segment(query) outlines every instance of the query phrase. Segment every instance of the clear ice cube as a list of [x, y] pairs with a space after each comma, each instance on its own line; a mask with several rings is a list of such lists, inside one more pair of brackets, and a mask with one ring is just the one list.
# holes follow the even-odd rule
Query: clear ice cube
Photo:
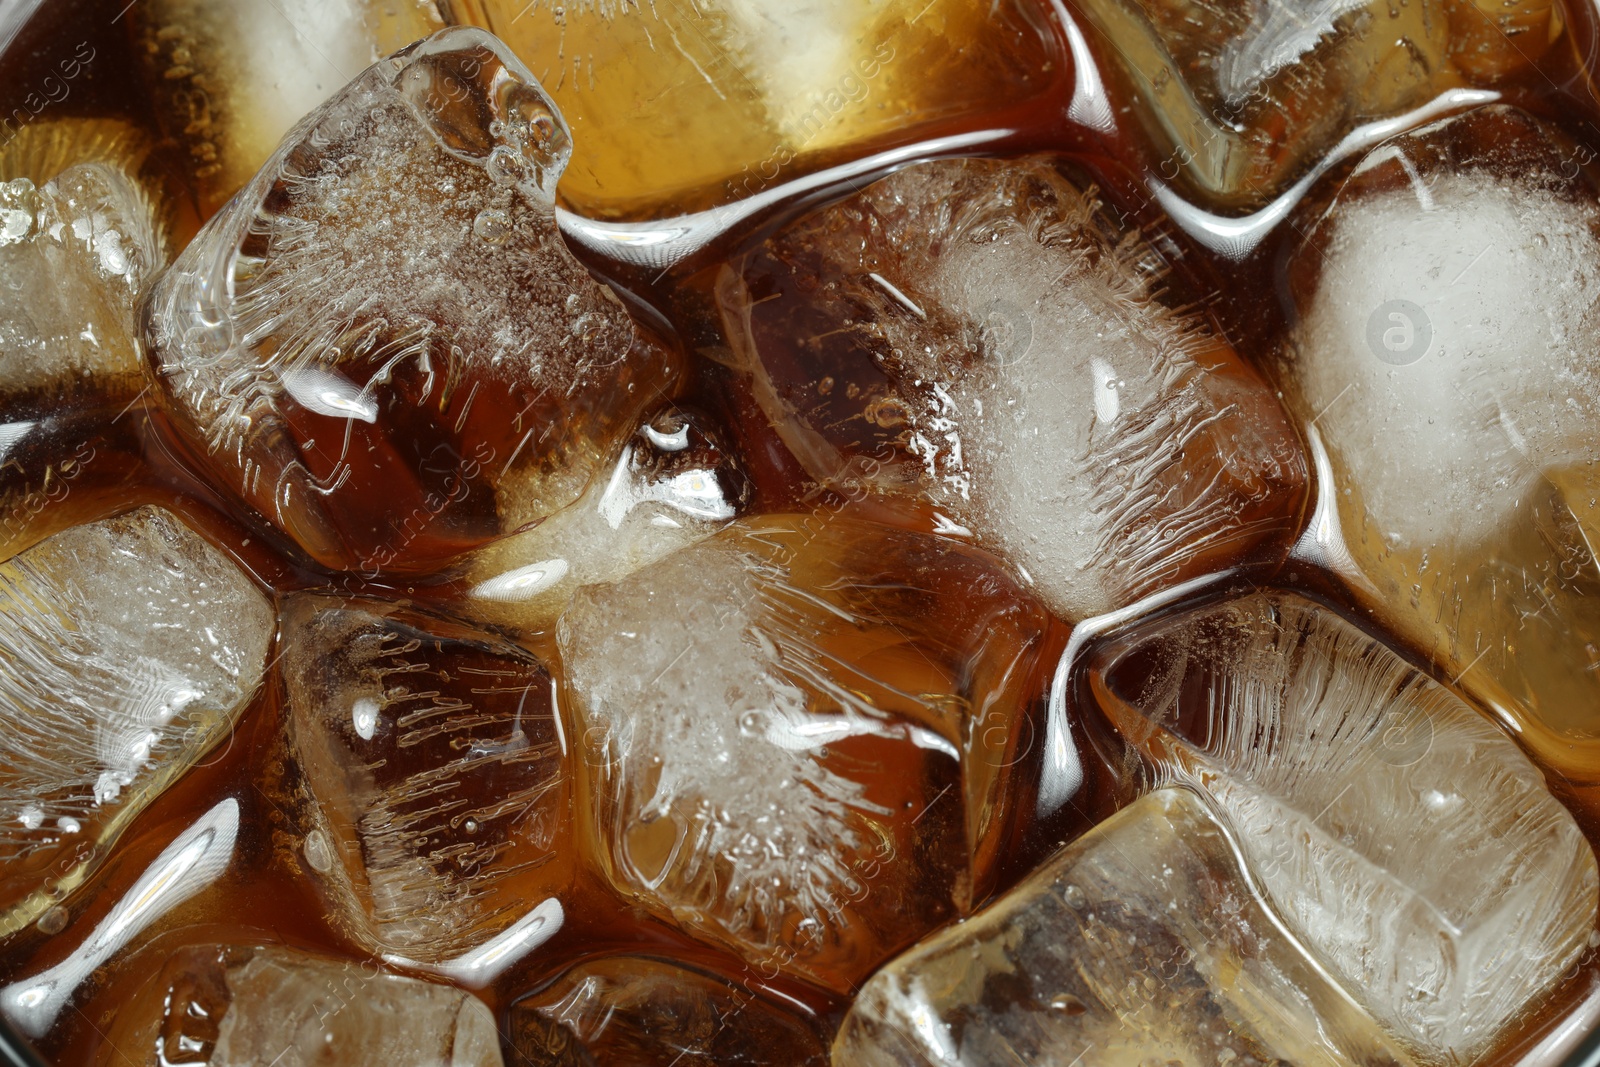
[[450, 6], [456, 16], [486, 27], [507, 40], [556, 99], [578, 133], [572, 167], [561, 184], [563, 201], [589, 217], [653, 216], [752, 195], [813, 168], [831, 151], [901, 132], [908, 125], [981, 112], [1039, 94], [1063, 61], [1048, 29], [1027, 0], [998, 0], [977, 6], [965, 0], [699, 0], [692, 4], [639, 3], [629, 0], [458, 0]]
[[1086, 0], [1080, 7], [1096, 34], [1096, 50], [1131, 101], [1155, 157], [1151, 172], [1178, 180], [1208, 208], [1253, 208], [1273, 199], [1361, 124], [1400, 115], [1456, 87], [1493, 85], [1534, 65], [1564, 32], [1566, 21], [1556, 0], [1323, 0], [1317, 3], [1271, 0]]
[[1304, 544], [1306, 559], [1331, 567], [1380, 621], [1500, 715], [1540, 759], [1574, 781], [1593, 811], [1600, 746], [1600, 617], [1595, 433], [1600, 427], [1600, 377], [1592, 366], [1600, 325], [1600, 222], [1595, 179], [1581, 164], [1583, 150], [1519, 111], [1494, 106], [1396, 139], [1370, 153], [1346, 181], [1317, 203], [1288, 267], [1297, 320], [1280, 364], [1285, 400], [1314, 431], [1328, 467], [1322, 539]]
[[454, 605], [461, 614], [520, 635], [550, 634], [578, 586], [617, 580], [662, 557], [711, 535], [734, 519], [749, 496], [749, 485], [705, 416], [674, 408], [650, 418], [624, 447], [607, 476], [596, 478], [580, 500], [531, 528], [487, 545], [460, 564], [464, 592]]
[[572, 258], [555, 227], [552, 196], [571, 146], [566, 126], [532, 78], [498, 41], [475, 29], [454, 29], [371, 67], [299, 125], [257, 176], [192, 242], [150, 295], [146, 338], [157, 377], [185, 444], [250, 506], [325, 566], [369, 572], [412, 569], [464, 551], [573, 502], [655, 396], [671, 386], [674, 356], [636, 331], [619, 299]]
[[130, 1002], [120, 1007], [96, 1057], [100, 1067], [182, 1064], [197, 1067], [322, 1067], [381, 1064], [391, 1067], [501, 1067], [502, 1061], [494, 1018], [484, 1003], [458, 989], [384, 972], [371, 962], [328, 958], [281, 946], [199, 945], [178, 949]]
[[802, 974], [835, 990], [845, 989], [919, 934], [964, 910], [992, 884], [996, 857], [1017, 806], [1013, 797], [1034, 736], [1024, 721], [1048, 681], [1039, 659], [1051, 620], [989, 557], [960, 543], [826, 514], [749, 519], [615, 582], [581, 588], [560, 623], [559, 643], [580, 749], [589, 830], [609, 878], [620, 891], [699, 936], [727, 945], [757, 966]]
[[1595, 855], [1571, 816], [1550, 794], [1539, 771], [1497, 725], [1325, 607], [1275, 592], [1200, 610], [1112, 642], [1095, 663], [1090, 682], [1108, 715], [1152, 762], [1158, 782], [1185, 782], [1205, 795], [1234, 830], [1246, 865], [1287, 927], [1344, 988], [1424, 1064], [1471, 1063], [1514, 1017], [1538, 1001], [1589, 946], [1600, 901]]
[[879, 972], [862, 988], [834, 1044], [834, 1063], [854, 1067], [984, 1067], [1001, 1063], [1049, 1066], [1153, 1064], [1196, 1067], [1290, 1063], [1311, 1067], [1406, 1065], [1412, 1062], [1343, 995], [1283, 931], [1236, 861], [1236, 841], [1196, 795], [1179, 787], [1152, 792], [1086, 834], [978, 915], [929, 938]]
[[381, 602], [300, 593], [287, 601], [282, 617], [282, 666], [287, 695], [290, 753], [304, 785], [303, 854], [340, 924], [364, 946], [413, 965], [447, 965], [511, 928], [540, 904], [568, 888], [574, 864], [565, 737], [555, 711], [555, 685], [543, 665], [526, 651], [462, 623]]
[[580, 964], [534, 994], [519, 1001], [510, 1009], [508, 1044], [514, 1051], [516, 1067], [574, 1067], [578, 1064], [657, 1065], [671, 1067], [828, 1067], [827, 1045], [818, 1020], [794, 1006], [698, 969], [647, 957], [612, 956]]
[[1086, 194], [1045, 157], [1015, 162], [952, 160], [910, 167], [788, 227], [720, 276], [719, 300], [728, 337], [772, 426], [811, 475], [825, 483], [924, 496], [1024, 573], [1055, 612], [1069, 620], [1092, 616], [1251, 551], [1285, 551], [1300, 504], [1306, 469], [1288, 420], [1266, 384], [1196, 317], [1173, 311], [1156, 298], [1156, 252], [1134, 235], [1118, 234]]
[[131, 20], [161, 126], [186, 154], [188, 171], [198, 191], [202, 215], [209, 217], [252, 178], [291, 127], [377, 60], [438, 30], [443, 24], [433, 0], [145, 0], [123, 13]]
[[84, 882], [132, 819], [232, 729], [261, 682], [274, 629], [272, 607], [236, 565], [163, 508], [145, 507], [118, 517], [67, 529], [0, 565], [0, 863], [0, 935], [10, 934], [34, 920]]

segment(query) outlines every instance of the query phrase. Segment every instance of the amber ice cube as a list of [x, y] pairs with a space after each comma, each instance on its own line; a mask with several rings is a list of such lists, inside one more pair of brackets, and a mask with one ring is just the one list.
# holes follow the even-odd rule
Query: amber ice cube
[[[9, 935], [50, 912], [99, 867], [130, 821], [232, 729], [261, 682], [274, 627], [270, 605], [237, 565], [164, 509], [147, 507], [107, 520], [70, 528], [0, 565], [0, 814], [0, 936]], [[59, 929], [64, 913], [45, 925]]]
[[559, 642], [582, 758], [585, 829], [617, 890], [700, 936], [729, 947], [769, 975], [787, 971], [842, 991], [925, 930], [962, 912], [992, 884], [997, 854], [1017, 807], [1013, 796], [1031, 758], [1027, 718], [1044, 686], [1040, 660], [1050, 619], [989, 557], [957, 542], [819, 513], [747, 520], [616, 582], [580, 589], [561, 623]]
[[1537, 768], [1493, 722], [1332, 611], [1288, 594], [1263, 593], [1142, 628], [1113, 642], [1098, 655], [1090, 680], [1103, 709], [1148, 759], [1154, 781], [1186, 783], [1204, 794], [1237, 836], [1243, 861], [1288, 930], [1420, 1065], [1474, 1062], [1514, 1019], [1540, 1000], [1589, 947], [1600, 900], [1595, 854], [1570, 814], [1550, 795]]
[[788, 227], [722, 272], [718, 285], [722, 317], [738, 364], [773, 428], [814, 479], [853, 495], [865, 490], [922, 498], [1024, 573], [1056, 614], [1074, 620], [1104, 612], [1160, 588], [1260, 553], [1281, 558], [1295, 525], [1306, 475], [1299, 447], [1279, 403], [1264, 382], [1197, 317], [1172, 310], [1156, 296], [1159, 260], [1139, 236], [1119, 233], [1087, 195], [1045, 157], [1018, 161], [954, 160], [912, 166]]
[[512, 1067], [576, 1067], [580, 1064], [624, 1064], [636, 1067], [827, 1067], [827, 1044], [820, 1021], [802, 1009], [700, 969], [648, 957], [611, 956], [581, 964], [511, 1007], [508, 1040]]
[[[1311, 430], [1329, 470], [1317, 521], [1300, 554], [1334, 571], [1374, 616], [1517, 730], [1524, 745], [1557, 774], [1556, 788], [1587, 793], [1600, 778], [1600, 564], [1595, 563], [1595, 433], [1600, 424], [1600, 380], [1593, 367], [1600, 334], [1600, 222], [1595, 183], [1573, 144], [1520, 111], [1494, 106], [1396, 139], [1367, 156], [1347, 181], [1318, 195], [1288, 265], [1297, 323], [1281, 353], [1280, 374], [1287, 403]], [[1600, 811], [1592, 793], [1582, 802]]]
[[472, 951], [509, 932], [560, 919], [560, 903], [574, 869], [570, 784], [551, 676], [534, 656], [492, 635], [448, 619], [378, 602], [300, 593], [287, 602], [281, 622], [290, 755], [298, 780], [302, 830], [299, 861], [320, 886], [335, 918], [360, 944], [396, 960], [458, 972], [473, 970]]
[[1153, 792], [1090, 831], [974, 918], [933, 935], [883, 969], [865, 985], [845, 1019], [834, 1046], [834, 1063], [865, 1067], [985, 1067], [992, 1064], [1160, 1064], [1182, 1067], [1283, 1062], [1321, 1067], [1398, 1067], [1411, 1062], [1279, 928], [1272, 910], [1236, 862], [1236, 841], [1196, 795], [1179, 787]]
[[799, 4], [773, 0], [697, 0], [693, 3], [639, 3], [629, 0], [468, 0], [450, 5], [457, 16], [495, 31], [516, 51], [560, 105], [577, 134], [573, 163], [560, 188], [564, 203], [588, 217], [652, 217], [754, 195], [876, 138], [901, 135], [906, 127], [1010, 104], [1042, 92], [1061, 63], [1047, 23], [1031, 0], [974, 4], [966, 0], [828, 0]]
[[501, 1067], [502, 1061], [494, 1018], [484, 1003], [455, 988], [388, 973], [369, 961], [339, 960], [281, 946], [200, 945], [183, 948], [171, 955], [142, 990], [115, 1014], [115, 1023], [101, 1043], [96, 1061], [101, 1067], [228, 1067], [245, 1064], [299, 1067], [340, 1064], [383, 1064], [389, 1067]]
[[291, 127], [377, 60], [437, 31], [444, 24], [433, 0], [149, 0], [144, 0], [124, 12], [130, 22], [161, 127], [180, 147], [204, 217], [209, 217], [253, 177]]
[[300, 124], [254, 180], [196, 237], [148, 298], [146, 339], [156, 376], [188, 452], [323, 566], [367, 572], [424, 568], [571, 503], [649, 402], [673, 380], [674, 359], [636, 332], [619, 299], [572, 258], [556, 229], [551, 198], [569, 152], [570, 136], [551, 102], [500, 43], [477, 29], [447, 30], [367, 70]]
[[1214, 209], [1253, 208], [1271, 200], [1333, 150], [1355, 127], [1417, 109], [1451, 88], [1494, 86], [1534, 64], [1565, 31], [1559, 0], [1346, 0], [1309, 6], [1281, 0], [1084, 0], [1080, 9], [1097, 32], [1097, 53], [1131, 101], [1154, 156], [1150, 171], [1164, 181], [1177, 180], [1202, 206]]

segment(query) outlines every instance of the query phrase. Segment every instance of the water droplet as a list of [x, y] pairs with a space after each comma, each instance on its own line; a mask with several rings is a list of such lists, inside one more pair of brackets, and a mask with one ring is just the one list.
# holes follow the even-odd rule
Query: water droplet
[[47, 935], [53, 935], [61, 933], [67, 927], [69, 916], [67, 909], [59, 904], [45, 911], [38, 919], [36, 923], [38, 930]]
[[327, 840], [320, 830], [312, 830], [306, 837], [303, 850], [308, 864], [316, 871], [324, 873], [330, 870], [333, 866], [331, 851]]
[[1086, 906], [1087, 900], [1086, 895], [1081, 888], [1075, 885], [1069, 884], [1062, 891], [1062, 896], [1067, 905], [1075, 910], [1081, 910]]
[[1050, 1001], [1051, 1008], [1063, 1012], [1069, 1016], [1078, 1016], [1087, 1012], [1087, 1006], [1081, 999], [1071, 994], [1059, 994]]
[[502, 210], [490, 208], [480, 211], [474, 219], [473, 231], [476, 236], [491, 244], [498, 245], [503, 243], [512, 233], [512, 221], [508, 213]]

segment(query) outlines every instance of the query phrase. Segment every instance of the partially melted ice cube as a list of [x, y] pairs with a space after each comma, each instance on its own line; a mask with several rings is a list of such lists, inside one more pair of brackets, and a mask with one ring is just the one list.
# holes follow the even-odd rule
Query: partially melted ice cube
[[879, 972], [861, 990], [834, 1044], [834, 1063], [863, 1067], [987, 1067], [994, 1064], [1161, 1064], [1173, 1067], [1284, 1062], [1317, 1067], [1400, 1067], [1411, 1064], [1283, 932], [1236, 860], [1235, 841], [1193, 792], [1166, 788], [1146, 796], [1086, 834], [977, 916], [929, 938]]
[[261, 681], [275, 624], [269, 603], [236, 565], [163, 508], [146, 507], [122, 516], [66, 530], [0, 565], [0, 802], [0, 934], [13, 932], [39, 916], [77, 886], [99, 865], [128, 823], [233, 727]]
[[409, 963], [447, 967], [529, 916], [542, 903], [566, 890], [574, 866], [566, 745], [554, 708], [554, 683], [541, 663], [522, 649], [461, 623], [382, 602], [301, 593], [287, 602], [283, 618], [283, 671], [289, 703], [289, 747], [308, 800], [301, 851], [310, 873], [321, 883], [336, 916], [361, 944]]
[[1494, 723], [1329, 610], [1287, 594], [1261, 594], [1181, 617], [1115, 642], [1103, 652], [1091, 682], [1109, 716], [1152, 762], [1157, 781], [1184, 781], [1207, 796], [1237, 834], [1244, 861], [1291, 932], [1420, 1063], [1466, 1063], [1490, 1044], [1504, 1025], [1546, 992], [1589, 946], [1600, 901], [1595, 856], [1570, 814], [1550, 795], [1538, 770]]
[[188, 448], [265, 519], [325, 566], [369, 572], [422, 567], [558, 510], [575, 499], [647, 404], [672, 382], [673, 359], [636, 333], [618, 298], [573, 259], [556, 229], [552, 196], [570, 150], [569, 132], [547, 97], [504, 46], [479, 30], [448, 30], [368, 69], [300, 124], [254, 180], [208, 225], [158, 283], [149, 301], [146, 337], [156, 375]]
[[1298, 509], [1305, 467], [1283, 411], [1265, 384], [1196, 317], [1178, 313], [1157, 299], [1152, 250], [1135, 236], [1116, 233], [1094, 203], [1045, 158], [1020, 161], [954, 160], [913, 166], [783, 230], [721, 276], [719, 296], [727, 334], [772, 426], [813, 477], [826, 484], [922, 496], [1019, 569], [1058, 615], [1076, 621], [1255, 550], [1283, 552]]
[[561, 623], [559, 642], [584, 758], [589, 827], [607, 872], [618, 889], [754, 962], [845, 989], [909, 940], [966, 909], [992, 883], [1023, 763], [1031, 756], [1025, 719], [1043, 686], [1038, 669], [1050, 619], [988, 556], [959, 543], [830, 515], [750, 519], [613, 583], [581, 588]]

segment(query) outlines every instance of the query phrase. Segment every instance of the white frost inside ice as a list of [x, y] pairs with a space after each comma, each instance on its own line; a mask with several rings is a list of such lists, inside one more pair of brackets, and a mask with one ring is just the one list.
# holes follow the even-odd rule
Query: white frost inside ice
[[[1481, 542], [1529, 495], [1541, 471], [1591, 458], [1600, 403], [1600, 375], [1594, 368], [1594, 339], [1600, 335], [1600, 209], [1509, 178], [1490, 177], [1481, 172], [1433, 175], [1428, 181], [1338, 204], [1316, 292], [1295, 332], [1292, 374], [1335, 459], [1359, 494], [1370, 522], [1395, 549]], [[1424, 321], [1401, 305], [1396, 300], [1420, 307]]]
[[[1506, 1023], [1552, 986], [1586, 948], [1597, 923], [1596, 857], [1572, 817], [1549, 793], [1538, 770], [1497, 726], [1384, 647], [1325, 609], [1291, 598], [1259, 595], [1150, 638], [1168, 651], [1147, 690], [1134, 701], [1142, 711], [1122, 726], [1161, 760], [1165, 773], [1208, 794], [1235, 828], [1247, 863], [1286, 922], [1354, 997], [1426, 1062], [1466, 1062], [1487, 1046]], [[1196, 691], [1195, 674], [1206, 678], [1204, 705], [1189, 706], [1178, 694]]]
[[[37, 868], [39, 860], [81, 847], [72, 839], [84, 832], [104, 843], [227, 730], [260, 683], [274, 623], [269, 604], [238, 568], [164, 509], [144, 508], [120, 517], [69, 529], [0, 565], [0, 854], [12, 866], [0, 889], [5, 910], [53, 875], [68, 889], [82, 875], [75, 862], [66, 864], [71, 873]], [[2, 930], [45, 905], [31, 897], [0, 922]]]
[[134, 303], [144, 282], [164, 262], [149, 201], [121, 171], [105, 163], [86, 163], [70, 167], [40, 189], [24, 177], [0, 184], [0, 375], [8, 392], [32, 389], [69, 392], [92, 380], [102, 386], [138, 381], [141, 371], [133, 339]]

